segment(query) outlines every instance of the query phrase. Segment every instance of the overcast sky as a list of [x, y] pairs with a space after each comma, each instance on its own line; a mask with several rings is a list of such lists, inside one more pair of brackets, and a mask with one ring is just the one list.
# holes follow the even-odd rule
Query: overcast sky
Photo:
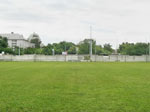
[[26, 39], [31, 33], [35, 32], [39, 34], [44, 44], [62, 41], [71, 41], [77, 43], [85, 38], [89, 38], [90, 33], [90, 24], [93, 28], [93, 38], [96, 39], [98, 44], [111, 43], [114, 47], [121, 42], [127, 41], [130, 42], [145, 42], [150, 41], [150, 0], [0, 0], [0, 33], [6, 33], [13, 32], [23, 34]]

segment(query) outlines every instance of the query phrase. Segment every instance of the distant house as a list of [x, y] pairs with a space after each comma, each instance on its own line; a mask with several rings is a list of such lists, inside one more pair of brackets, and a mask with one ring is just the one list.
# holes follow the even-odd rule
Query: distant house
[[11, 48], [17, 47], [24, 48], [29, 48], [27, 47], [34, 48], [35, 46], [35, 44], [31, 43], [23, 37], [24, 36], [16, 33], [10, 32], [12, 33], [0, 34], [0, 36], [5, 37], [8, 39], [8, 46]]

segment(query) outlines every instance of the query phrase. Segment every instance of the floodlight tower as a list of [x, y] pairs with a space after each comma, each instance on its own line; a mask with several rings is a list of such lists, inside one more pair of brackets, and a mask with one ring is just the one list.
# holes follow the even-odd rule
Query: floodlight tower
[[95, 40], [95, 63], [96, 61], [96, 53], [97, 55], [96, 46], [96, 37]]
[[92, 56], [92, 42], [93, 44], [92, 37], [92, 26], [90, 26], [90, 39], [89, 41], [90, 47], [89, 51], [90, 55], [90, 59]]
[[117, 50], [119, 47], [119, 41], [118, 40], [121, 34], [120, 30], [119, 32], [118, 30], [116, 33], [116, 46], [115, 53], [118, 54], [118, 50]]
[[19, 48], [19, 52], [18, 53], [20, 57], [20, 46]]

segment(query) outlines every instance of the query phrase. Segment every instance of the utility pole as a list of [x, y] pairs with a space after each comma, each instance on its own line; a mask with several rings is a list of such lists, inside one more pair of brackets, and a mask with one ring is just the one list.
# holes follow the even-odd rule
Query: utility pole
[[92, 57], [92, 40], [90, 40], [90, 50], [89, 48], [90, 52], [90, 57]]
[[118, 38], [120, 37], [121, 33], [119, 30], [117, 33], [116, 31], [116, 47], [115, 51], [116, 50], [115, 52], [118, 56], [118, 50], [117, 50], [119, 47], [119, 43]]
[[118, 52], [119, 45], [118, 38], [120, 37], [121, 33], [122, 32], [117, 32], [116, 39], [116, 48], [115, 52], [116, 56], [116, 61], [119, 61], [119, 57]]
[[20, 44], [19, 46], [19, 57], [20, 55]]
[[92, 26], [90, 26], [90, 42], [89, 40], [90, 46], [89, 52], [90, 54], [90, 59], [92, 56], [92, 41], [93, 43], [92, 38]]
[[55, 54], [55, 50], [53, 48], [52, 51], [53, 57]]
[[78, 55], [79, 48], [77, 46], [76, 49], [76, 55]]

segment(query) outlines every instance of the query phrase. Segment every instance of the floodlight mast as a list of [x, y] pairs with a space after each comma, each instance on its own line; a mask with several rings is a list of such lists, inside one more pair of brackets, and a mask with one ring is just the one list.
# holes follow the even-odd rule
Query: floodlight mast
[[89, 52], [90, 54], [90, 59], [92, 56], [92, 26], [90, 26], [90, 42], [89, 40], [90, 46]]
[[55, 54], [55, 50], [53, 48], [52, 51], [53, 57]]
[[19, 52], [18, 53], [20, 57], [20, 46], [22, 45], [19, 45], [19, 50], [18, 48]]

